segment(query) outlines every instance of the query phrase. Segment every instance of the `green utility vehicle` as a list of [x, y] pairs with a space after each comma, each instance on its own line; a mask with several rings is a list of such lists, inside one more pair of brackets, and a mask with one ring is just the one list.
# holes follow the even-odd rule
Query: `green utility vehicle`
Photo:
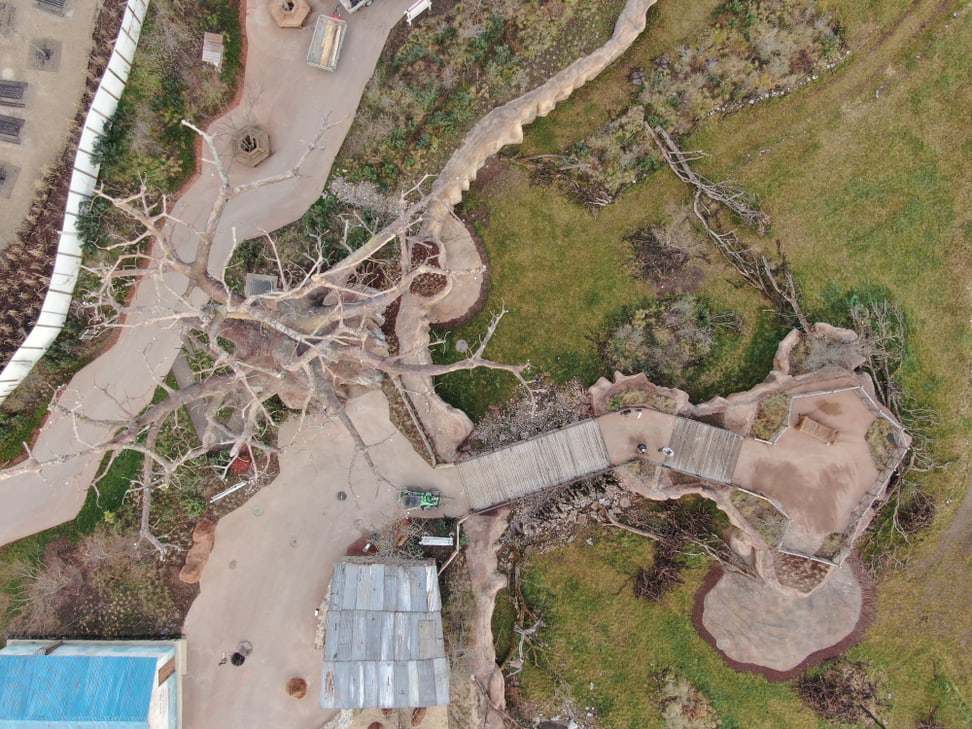
[[400, 491], [398, 500], [401, 505], [408, 509], [418, 508], [422, 510], [427, 510], [439, 507], [441, 497], [437, 490], [430, 490], [424, 491], [409, 489]]

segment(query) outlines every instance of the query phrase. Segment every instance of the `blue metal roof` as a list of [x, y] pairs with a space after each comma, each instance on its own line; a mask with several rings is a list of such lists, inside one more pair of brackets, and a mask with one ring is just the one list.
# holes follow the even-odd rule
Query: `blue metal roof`
[[50, 655], [0, 655], [0, 729], [38, 729], [70, 727], [74, 729], [146, 729], [151, 699], [156, 679], [157, 657]]

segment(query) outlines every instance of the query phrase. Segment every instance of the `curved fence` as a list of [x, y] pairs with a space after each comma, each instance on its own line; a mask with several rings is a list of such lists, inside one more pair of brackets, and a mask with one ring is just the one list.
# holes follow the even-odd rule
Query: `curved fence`
[[50, 283], [37, 321], [30, 333], [0, 373], [0, 404], [16, 389], [46, 352], [62, 329], [71, 304], [82, 261], [81, 238], [75, 227], [82, 203], [91, 196], [97, 183], [99, 167], [93, 156], [95, 144], [102, 135], [105, 122], [113, 116], [127, 81], [145, 16], [150, 0], [128, 0], [113, 51], [88, 111], [80, 137], [71, 176], [64, 218]]

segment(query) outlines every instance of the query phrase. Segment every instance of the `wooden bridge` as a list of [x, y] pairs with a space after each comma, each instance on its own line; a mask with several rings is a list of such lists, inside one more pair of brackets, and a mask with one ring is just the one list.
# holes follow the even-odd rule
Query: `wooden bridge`
[[[686, 418], [651, 412], [651, 417], [623, 418], [623, 431], [614, 426], [602, 429], [602, 418], [618, 418], [618, 413], [580, 422], [459, 463], [457, 467], [471, 508], [477, 511], [504, 504], [536, 492], [601, 472], [639, 457], [647, 458], [666, 468], [720, 484], [730, 484], [744, 438], [735, 433]], [[637, 442], [653, 444], [650, 454], [644, 456], [634, 448]], [[608, 448], [605, 437], [612, 438], [613, 448]]]
[[505, 503], [535, 492], [605, 470], [612, 466], [597, 420], [586, 420], [459, 463], [458, 469], [472, 509], [479, 510]]
[[674, 452], [664, 464], [668, 468], [716, 483], [730, 484], [744, 437], [727, 430], [684, 418], [677, 418], [669, 447]]

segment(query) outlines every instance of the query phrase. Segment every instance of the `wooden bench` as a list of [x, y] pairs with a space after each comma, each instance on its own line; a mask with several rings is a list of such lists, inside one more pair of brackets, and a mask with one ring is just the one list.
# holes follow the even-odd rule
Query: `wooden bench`
[[431, 0], [416, 0], [405, 12], [405, 17], [408, 25], [411, 26], [416, 18], [424, 12], [431, 10]]
[[223, 55], [223, 37], [222, 33], [216, 33], [204, 32], [203, 37], [203, 46], [201, 60], [205, 62], [209, 63], [219, 69], [221, 66]]
[[0, 140], [18, 144], [20, 143], [20, 131], [24, 124], [25, 120], [13, 117], [9, 117], [4, 115], [0, 115]]
[[66, 0], [35, 0], [34, 4], [37, 8], [60, 15], [65, 15], [65, 8]]
[[0, 81], [0, 105], [21, 108], [25, 106], [24, 96], [28, 85], [26, 82], [8, 81]]
[[806, 415], [801, 415], [796, 426], [796, 430], [806, 433], [824, 442], [828, 445], [832, 445], [836, 440], [838, 436], [838, 431], [828, 427]]

